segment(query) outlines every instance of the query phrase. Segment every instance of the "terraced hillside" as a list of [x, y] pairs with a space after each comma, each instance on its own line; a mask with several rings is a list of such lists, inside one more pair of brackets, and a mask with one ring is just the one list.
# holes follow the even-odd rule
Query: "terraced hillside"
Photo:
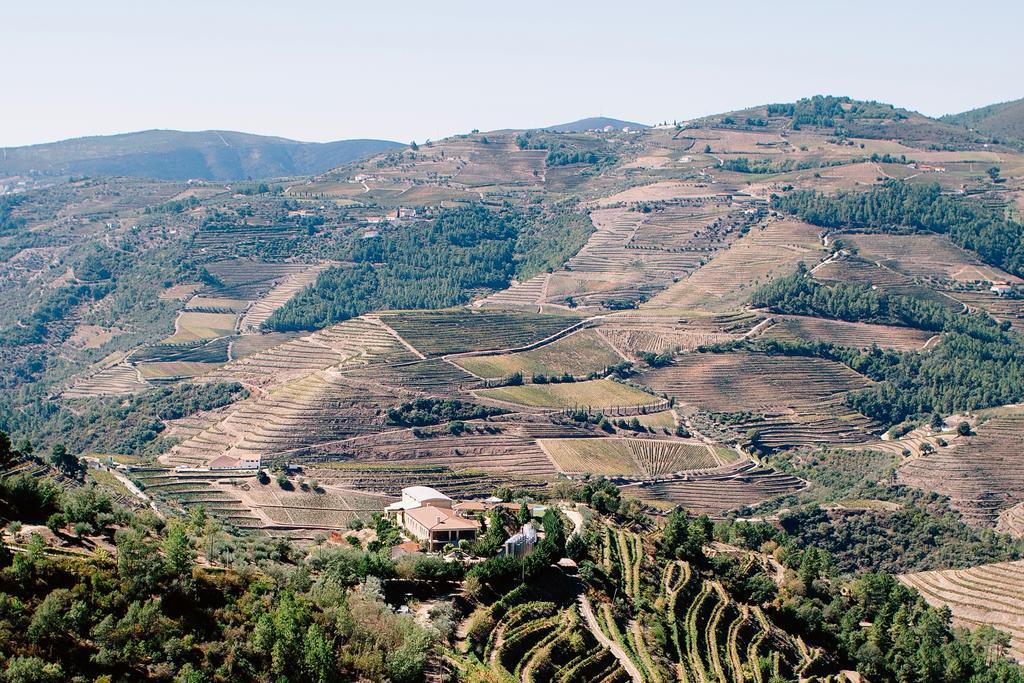
[[823, 319], [804, 316], [782, 316], [774, 315], [772, 325], [763, 333], [768, 337], [786, 340], [802, 340], [828, 343], [856, 348], [869, 348], [873, 345], [883, 348], [890, 348], [903, 351], [919, 350], [933, 337], [931, 333], [911, 328]]
[[567, 374], [579, 377], [595, 372], [600, 372], [611, 366], [621, 363], [624, 359], [605, 339], [596, 329], [581, 329], [552, 342], [528, 351], [508, 354], [481, 356], [464, 356], [457, 359], [456, 363], [476, 375], [486, 378], [498, 378], [520, 373], [526, 376], [541, 374], [548, 376], [561, 376]]
[[642, 376], [642, 380], [657, 391], [666, 393], [682, 403], [706, 411], [736, 417], [728, 422], [741, 433], [749, 429], [757, 429], [762, 444], [771, 447], [783, 447], [824, 443], [855, 443], [865, 440], [873, 426], [870, 420], [846, 407], [843, 399], [847, 392], [867, 387], [870, 382], [845, 366], [833, 361], [742, 352], [738, 353], [700, 353], [685, 355], [669, 367], [650, 371]]
[[599, 332], [609, 343], [626, 355], [635, 357], [642, 353], [676, 353], [695, 350], [699, 347], [738, 339], [755, 328], [761, 319], [757, 315], [742, 311], [720, 314], [707, 314], [700, 311], [682, 311], [674, 315], [654, 308], [646, 308], [641, 311], [628, 311], [617, 313], [602, 319]]
[[377, 317], [420, 353], [427, 356], [436, 356], [492, 350], [513, 350], [535, 344], [557, 334], [574, 329], [580, 323], [580, 318], [569, 315], [540, 315], [523, 313], [464, 309], [439, 310], [381, 314]]
[[983, 625], [989, 625], [1009, 634], [1011, 638], [1010, 656], [1024, 661], [1024, 593], [1021, 588], [1024, 584], [1024, 561], [1018, 561], [977, 566], [962, 570], [945, 570], [906, 574], [899, 577], [902, 582], [918, 590], [930, 605], [948, 607], [953, 613], [954, 622], [972, 628]]
[[263, 323], [279, 308], [283, 305], [302, 288], [313, 283], [320, 271], [332, 264], [324, 263], [309, 267], [301, 271], [289, 273], [282, 278], [261, 298], [250, 306], [239, 322], [239, 329], [244, 333], [250, 333], [258, 331]]
[[626, 600], [635, 601], [646, 595], [653, 595], [652, 608], [667, 627], [663, 643], [656, 642], [649, 629], [640, 628], [638, 621], [627, 622], [617, 616], [610, 603], [583, 601], [584, 613], [592, 613], [602, 632], [626, 653], [643, 681], [725, 681], [768, 680], [772, 677], [796, 676], [827, 656], [824, 652], [808, 647], [800, 638], [794, 638], [773, 623], [758, 606], [744, 604], [731, 597], [720, 582], [700, 575], [688, 562], [655, 560], [648, 551], [641, 535], [621, 529], [605, 528], [600, 535], [595, 553], [603, 570], [609, 575], [619, 577], [617, 587]]
[[541, 439], [539, 443], [559, 470], [567, 474], [586, 474], [635, 478], [655, 477], [675, 473], [714, 469], [736, 458], [737, 454], [724, 448], [718, 448], [695, 440], [639, 438], [572, 438], [568, 439]]
[[798, 478], [756, 464], [748, 460], [742, 460], [733, 464], [710, 470], [688, 473], [681, 477], [640, 483], [634, 488], [626, 489], [629, 495], [643, 500], [664, 501], [681, 506], [693, 512], [719, 516], [727, 511], [755, 505], [775, 497], [794, 493], [806, 487], [806, 483]]
[[717, 254], [705, 266], [653, 298], [642, 308], [661, 309], [669, 308], [684, 309], [701, 308], [715, 312], [728, 311], [744, 304], [754, 289], [777, 277], [790, 274], [801, 261], [811, 267], [822, 259], [820, 229], [798, 221], [783, 220], [769, 222], [752, 229], [728, 249]]
[[139, 376], [137, 369], [127, 364], [118, 364], [101, 370], [91, 376], [80, 379], [62, 393], [65, 398], [80, 398], [113, 395], [123, 395], [137, 393], [149, 388], [149, 384]]
[[1024, 412], [1019, 407], [1000, 412], [984, 421], [976, 429], [976, 435], [962, 438], [948, 447], [940, 447], [932, 453], [921, 453], [903, 463], [898, 472], [900, 480], [918, 488], [941, 493], [951, 498], [953, 507], [962, 513], [967, 522], [974, 525], [993, 527], [1002, 511], [1024, 501], [1024, 461], [1021, 457], [1021, 445], [1024, 441]]

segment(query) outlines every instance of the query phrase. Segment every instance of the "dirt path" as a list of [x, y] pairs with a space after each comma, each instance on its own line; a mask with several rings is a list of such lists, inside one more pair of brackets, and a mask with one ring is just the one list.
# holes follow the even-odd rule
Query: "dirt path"
[[402, 337], [396, 331], [381, 320], [380, 318], [371, 316], [365, 316], [365, 319], [373, 322], [380, 326], [385, 331], [392, 336], [408, 350], [422, 360], [425, 360], [427, 357], [408, 342]]
[[601, 645], [608, 648], [627, 672], [635, 683], [643, 683], [643, 678], [638, 668], [629, 657], [627, 653], [616, 643], [608, 638], [601, 630], [599, 626], [591, 604], [585, 594], [581, 594], [577, 600], [585, 623], [593, 636]]

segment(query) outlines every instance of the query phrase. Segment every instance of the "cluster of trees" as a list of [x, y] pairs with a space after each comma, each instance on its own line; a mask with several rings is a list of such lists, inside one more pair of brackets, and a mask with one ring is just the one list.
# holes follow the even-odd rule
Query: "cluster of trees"
[[777, 279], [755, 290], [750, 301], [754, 306], [766, 308], [774, 312], [803, 315], [812, 315], [848, 321], [877, 323], [908, 326], [931, 331], [946, 330], [959, 315], [948, 307], [937, 302], [904, 295], [896, 295], [865, 285], [852, 283], [822, 284], [809, 276], [805, 265], [800, 263], [796, 274]]
[[24, 200], [24, 195], [8, 195], [0, 196], [0, 235], [4, 235], [15, 231], [24, 225], [24, 221], [13, 216], [13, 209]]
[[778, 162], [763, 158], [735, 157], [737, 158], [726, 159], [722, 164], [722, 169], [741, 173], [756, 174], [771, 174], [841, 165], [850, 162], [842, 160], [825, 161], [821, 160], [799, 160], [787, 159]]
[[109, 281], [93, 284], [76, 283], [61, 286], [46, 294], [42, 302], [34, 308], [28, 316], [14, 324], [0, 330], [0, 346], [15, 347], [41, 343], [52, 337], [58, 337], [57, 341], [65, 339], [73, 332], [71, 328], [55, 330], [51, 335], [50, 325], [64, 320], [80, 305], [87, 302], [103, 300], [111, 291], [113, 286]]
[[546, 165], [550, 167], [577, 164], [596, 164], [600, 162], [607, 163], [614, 163], [615, 159], [614, 155], [599, 155], [593, 151], [579, 150], [570, 150], [561, 149], [557, 150], [550, 150], [545, 159]]
[[315, 284], [304, 289], [271, 316], [264, 325], [266, 329], [282, 331], [319, 328], [372, 310], [441, 308], [465, 303], [475, 294], [507, 287], [514, 276], [523, 277], [536, 268], [548, 268], [560, 263], [585, 240], [590, 231], [581, 229], [578, 219], [567, 219], [554, 232], [552, 241], [545, 241], [545, 224], [534, 224], [541, 219], [540, 211], [526, 213], [509, 208], [492, 211], [478, 204], [466, 208], [442, 210], [431, 220], [384, 229], [379, 236], [354, 239], [340, 259], [355, 262], [354, 266], [328, 268], [320, 274]]
[[492, 416], [507, 413], [504, 409], [469, 403], [453, 399], [419, 398], [387, 410], [387, 420], [389, 424], [404, 426], [421, 426], [436, 425], [444, 422], [485, 419]]
[[[856, 670], [869, 680], [934, 682], [959, 681], [1018, 683], [1024, 680], [1023, 669], [1003, 656], [1008, 649], [1009, 636], [984, 627], [973, 634], [953, 629], [949, 609], [930, 607], [917, 592], [901, 584], [892, 575], [876, 573], [863, 575], [851, 581], [837, 581], [834, 568], [825, 552], [810, 548], [781, 553], [784, 565], [795, 574], [779, 607], [772, 612], [777, 622], [785, 628], [802, 633], [806, 640], [823, 648], [839, 661], [843, 668]], [[872, 628], [863, 628], [862, 623], [870, 623]]]
[[[817, 507], [783, 516], [781, 531], [766, 523], [725, 522], [715, 526], [715, 539], [753, 550], [771, 553], [785, 571], [777, 596], [765, 610], [774, 621], [790, 633], [801, 635], [809, 645], [823, 648], [838, 668], [856, 670], [870, 680], [936, 682], [951, 680], [1000, 683], [1024, 682], [1024, 670], [1003, 656], [1008, 651], [1009, 636], [984, 626], [973, 633], [952, 628], [949, 610], [930, 607], [917, 592], [900, 584], [891, 573], [865, 573], [851, 579], [844, 573], [852, 569], [841, 559], [833, 556], [828, 548], [836, 547]], [[729, 561], [714, 557], [710, 564], [717, 577], [720, 570], [731, 593], [738, 582], [742, 594], [744, 574]], [[772, 587], [755, 578], [747, 588], [751, 599], [773, 596]], [[941, 544], [943, 540], [933, 539], [923, 524], [916, 529], [918, 545]], [[821, 534], [808, 538], [801, 527], [811, 523]], [[888, 540], [889, 527], [879, 535], [875, 549]]]
[[[383, 553], [321, 547], [305, 559], [282, 556], [272, 572], [230, 569], [213, 572], [196, 565], [197, 549], [210, 526], [202, 514], [164, 525], [153, 517], [138, 516], [115, 533], [116, 559], [50, 556], [40, 536], [33, 535], [22, 554], [0, 553], [0, 660], [5, 662], [0, 678], [12, 681], [111, 680], [250, 681], [272, 680], [317, 683], [334, 680], [386, 680], [409, 682], [421, 680], [427, 659], [438, 642], [450, 636], [455, 619], [449, 604], [432, 611], [428, 625], [421, 627], [411, 615], [397, 615], [384, 600], [382, 579], [394, 577], [402, 570]], [[431, 578], [431, 566], [411, 569], [420, 578]]]
[[954, 243], [979, 255], [983, 261], [1018, 275], [1024, 275], [1024, 226], [975, 202], [962, 200], [943, 194], [938, 184], [916, 185], [890, 179], [881, 187], [864, 192], [843, 192], [827, 195], [810, 190], [795, 191], [782, 196], [772, 196], [773, 208], [793, 214], [810, 223], [826, 227], [868, 228], [885, 232], [917, 231], [947, 234]]
[[884, 571], [894, 573], [969, 566], [977, 564], [1015, 560], [1024, 556], [1024, 543], [984, 530], [967, 526], [942, 497], [929, 493], [896, 491], [879, 491], [880, 496], [892, 496], [895, 492], [897, 500], [906, 504], [897, 510], [866, 510], [853, 514], [848, 513], [834, 517], [814, 504], [782, 515], [781, 523], [790, 538], [801, 548], [816, 548], [827, 551], [833, 558], [839, 572]]
[[521, 559], [506, 555], [498, 555], [475, 565], [467, 572], [467, 577], [496, 595], [504, 594], [520, 585], [531, 583], [561, 557], [565, 557], [567, 540], [564, 517], [556, 508], [549, 508], [542, 519], [545, 536], [534, 548], [532, 552]]
[[803, 125], [811, 125], [834, 128], [840, 121], [862, 118], [875, 118], [900, 119], [907, 117], [889, 105], [873, 102], [857, 101], [847, 97], [826, 96], [816, 95], [809, 98], [803, 98], [793, 103], [784, 103], [768, 104], [767, 111], [769, 116], [785, 116], [792, 117], [794, 130]]
[[754, 295], [754, 302], [780, 311], [821, 315], [856, 321], [863, 320], [900, 323], [944, 333], [939, 343], [927, 352], [904, 352], [875, 348], [857, 350], [825, 343], [760, 340], [751, 345], [757, 350], [773, 354], [820, 357], [839, 361], [879, 383], [874, 387], [847, 395], [847, 403], [854, 409], [887, 425], [895, 425], [911, 418], [926, 418], [934, 413], [947, 414], [1024, 401], [1024, 339], [1010, 330], [1008, 323], [999, 323], [984, 315], [955, 314], [941, 306], [907, 297], [887, 295], [854, 285], [828, 287], [811, 282], [808, 277], [800, 274], [760, 288]]
[[96, 398], [78, 405], [72, 410], [55, 402], [37, 402], [18, 410], [0, 413], [0, 427], [36, 443], [63, 443], [76, 452], [97, 452], [136, 455], [156, 454], [171, 444], [161, 437], [165, 429], [165, 421], [182, 418], [199, 412], [223, 407], [248, 396], [248, 391], [238, 382], [215, 382], [211, 383], [185, 383], [159, 388], [125, 398]]
[[200, 201], [196, 196], [190, 195], [189, 197], [178, 200], [172, 200], [153, 207], [147, 206], [144, 211], [144, 214], [161, 213], [171, 213], [176, 214], [200, 206]]

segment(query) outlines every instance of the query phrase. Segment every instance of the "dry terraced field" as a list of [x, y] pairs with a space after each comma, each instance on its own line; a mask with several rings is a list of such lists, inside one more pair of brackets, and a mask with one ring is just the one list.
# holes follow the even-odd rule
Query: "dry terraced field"
[[955, 623], [969, 627], [990, 625], [1011, 635], [1010, 655], [1024, 661], [1024, 561], [1017, 561], [977, 566], [960, 570], [943, 570], [906, 574], [899, 577], [903, 583], [917, 589], [930, 605], [950, 608]]

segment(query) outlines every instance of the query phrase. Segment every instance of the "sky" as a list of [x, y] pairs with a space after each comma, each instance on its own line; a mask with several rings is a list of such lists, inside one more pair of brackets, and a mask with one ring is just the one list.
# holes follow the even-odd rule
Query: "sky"
[[680, 120], [819, 93], [885, 101], [933, 116], [1024, 97], [1024, 44], [1018, 32], [1024, 23], [1024, 4], [1017, 0], [968, 3], [939, 0], [718, 2], [480, 1], [391, 2], [222, 0], [128, 1], [4, 0], [0, 15], [3, 32], [3, 80], [0, 89], [0, 146], [16, 146], [81, 136], [157, 128], [234, 130], [314, 141], [361, 138], [425, 141], [477, 129], [540, 127], [600, 114], [645, 123]]

